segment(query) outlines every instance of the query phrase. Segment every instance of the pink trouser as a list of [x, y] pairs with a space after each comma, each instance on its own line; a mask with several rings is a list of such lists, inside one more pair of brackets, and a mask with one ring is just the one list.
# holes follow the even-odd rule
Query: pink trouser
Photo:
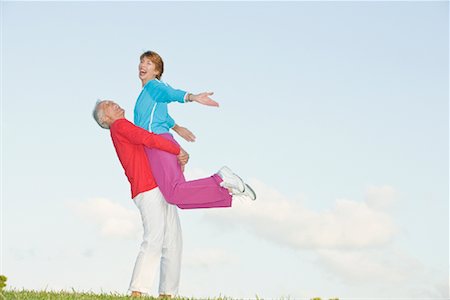
[[[175, 205], [182, 209], [208, 208], [221, 207], [230, 207], [232, 202], [232, 197], [227, 190], [219, 185], [222, 181], [221, 177], [215, 174], [210, 177], [190, 181], [186, 181], [178, 161], [177, 156], [164, 151], [145, 147], [145, 151], [151, 167], [152, 172], [161, 192], [168, 203]], [[168, 133], [164, 133], [159, 135], [174, 143], [178, 144], [175, 140], [172, 135]]]

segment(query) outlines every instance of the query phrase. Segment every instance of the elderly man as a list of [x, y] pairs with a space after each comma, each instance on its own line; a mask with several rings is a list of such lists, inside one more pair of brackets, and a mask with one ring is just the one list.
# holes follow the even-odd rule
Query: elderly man
[[187, 163], [187, 156], [185, 152], [180, 154], [179, 146], [145, 130], [136, 126], [125, 119], [124, 110], [118, 105], [112, 101], [98, 101], [93, 112], [94, 118], [101, 127], [110, 130], [112, 140], [118, 156], [130, 183], [132, 197], [141, 214], [144, 230], [143, 241], [135, 265], [129, 289], [133, 296], [139, 296], [143, 293], [149, 293], [159, 264], [161, 267], [159, 292], [161, 296], [177, 294], [178, 289], [180, 273], [182, 240], [180, 224], [176, 207], [167, 203], [158, 188], [148, 163], [144, 147], [155, 148], [177, 155], [182, 163]]
[[[109, 129], [115, 149], [131, 185], [132, 197], [141, 214], [144, 228], [144, 235], [139, 254], [136, 261], [129, 289], [133, 296], [139, 296], [143, 293], [149, 293], [156, 273], [156, 268], [160, 264], [160, 281], [159, 290], [160, 296], [169, 297], [178, 293], [181, 258], [182, 241], [180, 224], [176, 207], [167, 202], [161, 193], [154, 178], [143, 146], [158, 149], [176, 155], [181, 165], [187, 164], [188, 158], [187, 153], [177, 145], [166, 139], [134, 125], [126, 119], [124, 110], [112, 101], [106, 100], [97, 102], [92, 116], [102, 128]], [[213, 199], [196, 202], [182, 203], [176, 204], [182, 208], [225, 207], [231, 206], [231, 196], [229, 198], [219, 201]], [[227, 183], [229, 193], [248, 195], [244, 193], [235, 192], [239, 187], [246, 184], [237, 175], [231, 172], [226, 173], [219, 171], [218, 175], [222, 181]], [[201, 185], [191, 189], [192, 194]], [[210, 203], [205, 205], [205, 201], [213, 201]], [[183, 184], [190, 185], [188, 181]]]

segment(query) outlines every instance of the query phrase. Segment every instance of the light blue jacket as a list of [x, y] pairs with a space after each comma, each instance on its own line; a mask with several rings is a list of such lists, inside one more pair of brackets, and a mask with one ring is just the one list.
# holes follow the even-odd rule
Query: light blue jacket
[[152, 79], [143, 88], [136, 102], [134, 110], [134, 124], [149, 131], [157, 134], [168, 133], [170, 128], [171, 128], [175, 125], [175, 121], [169, 116], [168, 111], [167, 104], [171, 102], [177, 102], [184, 103], [187, 92], [185, 91], [174, 89], [167, 84], [157, 79]]

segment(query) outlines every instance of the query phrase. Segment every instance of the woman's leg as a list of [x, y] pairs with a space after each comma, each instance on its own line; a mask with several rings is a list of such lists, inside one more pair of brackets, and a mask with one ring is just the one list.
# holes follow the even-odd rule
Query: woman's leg
[[[200, 208], [227, 207], [231, 206], [231, 196], [226, 188], [219, 186], [222, 180], [218, 175], [196, 180], [186, 181], [176, 156], [167, 152], [155, 149], [145, 148], [152, 172], [159, 187], [167, 202], [178, 206], [181, 208]], [[175, 143], [177, 143], [170, 134], [161, 134], [161, 136]]]
[[210, 202], [203, 204], [178, 204], [177, 206], [181, 209], [192, 209], [211, 208], [224, 208], [231, 207], [232, 205], [232, 200], [230, 196], [230, 199], [226, 200], [227, 201], [222, 200], [215, 202]]

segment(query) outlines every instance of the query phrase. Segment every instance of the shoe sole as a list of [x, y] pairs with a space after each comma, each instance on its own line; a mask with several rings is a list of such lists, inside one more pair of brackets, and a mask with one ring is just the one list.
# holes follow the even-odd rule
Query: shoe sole
[[[247, 194], [250, 198], [251, 200], [255, 201], [256, 199], [256, 194], [252, 188], [247, 184], [245, 184], [246, 191], [247, 189], [251, 192], [248, 194]], [[245, 194], [245, 191], [244, 192]]]

